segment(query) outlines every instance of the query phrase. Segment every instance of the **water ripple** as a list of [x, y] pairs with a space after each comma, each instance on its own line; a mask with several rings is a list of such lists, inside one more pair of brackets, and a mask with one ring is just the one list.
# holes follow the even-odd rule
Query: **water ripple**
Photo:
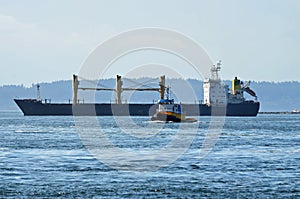
[[[263, 115], [253, 118], [228, 117], [219, 140], [211, 152], [203, 159], [199, 158], [199, 149], [202, 144], [210, 122], [210, 117], [201, 117], [197, 134], [189, 148], [176, 162], [155, 172], [119, 171], [109, 167], [92, 156], [82, 143], [74, 125], [73, 117], [24, 117], [17, 113], [0, 113], [0, 132], [1, 136], [0, 145], [0, 198], [30, 198], [34, 197], [47, 198], [61, 197], [66, 198], [296, 198], [300, 197], [300, 130], [300, 115]], [[111, 117], [106, 117], [101, 121], [105, 132], [114, 144], [125, 149], [136, 150], [156, 149], [166, 146], [179, 127], [174, 124], [168, 124], [160, 132], [149, 137], [135, 137], [129, 134], [123, 134]], [[161, 129], [161, 124], [152, 124], [147, 117], [138, 117], [133, 119], [137, 125]], [[142, 159], [131, 162], [132, 165], [123, 165], [128, 168], [137, 164], [145, 164]], [[187, 123], [184, 128], [187, 134], [191, 128]], [[127, 126], [128, 129], [134, 130], [134, 126]]]

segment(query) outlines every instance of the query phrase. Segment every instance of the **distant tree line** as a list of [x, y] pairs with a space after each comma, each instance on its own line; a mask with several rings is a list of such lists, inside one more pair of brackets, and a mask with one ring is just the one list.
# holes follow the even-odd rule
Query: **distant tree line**
[[[300, 109], [300, 82], [295, 81], [283, 82], [269, 82], [263, 81], [261, 82], [251, 82], [250, 86], [256, 93], [261, 104], [261, 111], [290, 111], [294, 109]], [[171, 87], [171, 97], [175, 98], [178, 102], [197, 103], [201, 102], [203, 99], [203, 81], [192, 79], [185, 80], [181, 79], [167, 79], [167, 85]], [[0, 86], [0, 110], [6, 110], [10, 111], [18, 109], [13, 100], [15, 98], [36, 98], [37, 94], [36, 89], [36, 84], [32, 84], [29, 88], [22, 85], [10, 85]], [[52, 102], [62, 102], [67, 103], [72, 100], [72, 84], [70, 80], [64, 80], [48, 83], [41, 83], [40, 86], [41, 99], [51, 99]], [[145, 102], [149, 103], [154, 102], [159, 99], [159, 94], [156, 92], [122, 92], [122, 98], [124, 102]], [[114, 102], [115, 98], [115, 92], [107, 91], [96, 92], [96, 94], [86, 94], [81, 91], [79, 93], [79, 99], [86, 102]], [[143, 78], [126, 80], [124, 77], [123, 82], [125, 87], [158, 87], [158, 79], [150, 78]], [[102, 80], [94, 85], [89, 85], [90, 87], [95, 86], [105, 86], [109, 88], [115, 88], [115, 78]], [[88, 82], [84, 82], [80, 82], [81, 86], [90, 84]], [[231, 81], [225, 81], [223, 82], [231, 87]], [[246, 99], [253, 99], [250, 95], [245, 94]], [[148, 82], [146, 86], [142, 84]]]

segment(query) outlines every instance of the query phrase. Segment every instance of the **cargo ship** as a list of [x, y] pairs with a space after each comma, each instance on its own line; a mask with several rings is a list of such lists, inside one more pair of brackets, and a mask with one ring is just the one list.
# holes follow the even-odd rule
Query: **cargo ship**
[[[78, 76], [73, 75], [72, 85], [73, 87], [73, 103], [52, 103], [48, 101], [40, 99], [39, 89], [39, 85], [37, 85], [38, 94], [36, 99], [13, 99], [25, 116], [66, 116], [70, 115], [79, 116], [153, 116], [159, 107], [159, 103], [122, 103], [121, 97], [121, 93], [127, 90], [150, 91], [158, 91], [160, 94], [160, 99], [164, 99], [165, 89], [165, 76], [160, 76], [159, 88], [123, 88], [122, 85], [121, 76], [117, 75], [116, 82], [116, 88], [111, 89], [103, 88], [87, 88], [79, 87], [79, 83]], [[257, 100], [257, 97], [255, 92], [249, 88], [250, 82], [246, 83], [245, 84], [236, 77], [232, 81], [232, 88], [230, 90], [228, 85], [223, 84], [219, 76], [219, 72], [221, 68], [221, 62], [216, 63], [218, 64], [212, 66], [210, 78], [206, 79], [203, 84], [204, 92], [204, 98], [203, 103], [187, 104], [189, 103], [180, 103], [181, 107], [184, 109], [187, 116], [256, 116], [259, 110], [260, 104]], [[77, 96], [78, 89], [85, 90], [110, 90], [116, 92], [117, 96], [116, 103], [79, 103]], [[246, 100], [244, 96], [245, 91], [253, 97], [253, 100]]]

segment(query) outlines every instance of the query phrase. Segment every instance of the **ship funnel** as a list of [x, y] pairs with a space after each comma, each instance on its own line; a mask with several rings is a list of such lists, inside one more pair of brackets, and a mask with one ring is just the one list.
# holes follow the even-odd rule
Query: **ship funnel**
[[232, 94], [236, 95], [237, 93], [237, 91], [241, 90], [241, 83], [240, 78], [239, 80], [236, 76], [235, 79], [232, 80]]

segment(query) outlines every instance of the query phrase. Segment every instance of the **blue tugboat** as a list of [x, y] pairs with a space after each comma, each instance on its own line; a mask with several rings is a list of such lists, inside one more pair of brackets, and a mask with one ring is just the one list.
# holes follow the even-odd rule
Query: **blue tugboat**
[[167, 88], [167, 99], [160, 99], [158, 102], [158, 108], [156, 112], [151, 118], [152, 121], [174, 122], [194, 122], [198, 121], [192, 118], [186, 118], [186, 114], [183, 111], [181, 104], [176, 104], [174, 103], [174, 99], [169, 99], [169, 88]]
[[174, 104], [174, 99], [160, 99], [158, 103], [159, 106], [157, 111], [151, 119], [153, 121], [163, 121], [170, 122], [168, 121], [176, 122], [180, 122], [184, 120], [185, 120], [185, 115], [182, 110], [182, 108], [180, 104]]

